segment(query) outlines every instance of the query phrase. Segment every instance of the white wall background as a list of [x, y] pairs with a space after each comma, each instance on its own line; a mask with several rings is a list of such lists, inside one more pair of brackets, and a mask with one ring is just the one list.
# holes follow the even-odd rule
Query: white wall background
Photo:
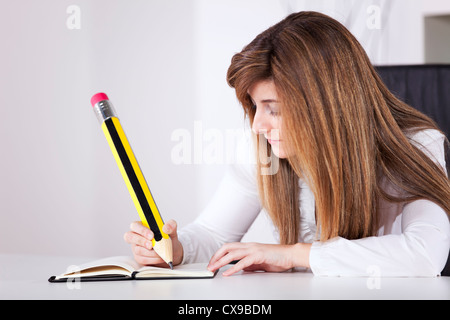
[[[19, 0], [0, 0], [0, 144], [2, 148], [0, 160], [0, 253], [28, 253], [97, 256], [128, 254], [130, 250], [121, 238], [131, 221], [139, 219], [89, 102], [92, 95], [100, 91], [106, 92], [114, 104], [143, 171], [165, 220], [173, 218], [182, 226], [193, 220], [201, 211], [213, 193], [226, 167], [227, 153], [216, 159], [207, 153], [218, 138], [233, 143], [235, 137], [226, 134], [241, 130], [244, 126], [243, 115], [232, 90], [226, 84], [225, 76], [231, 57], [258, 34], [291, 12], [305, 10], [321, 11], [334, 17], [346, 25], [364, 45], [374, 64], [412, 64], [425, 62], [424, 15], [440, 14], [448, 8], [447, 2], [412, 0], [170, 0]], [[180, 142], [173, 132], [189, 132], [191, 136], [191, 164], [175, 164], [171, 153]], [[245, 239], [271, 242], [267, 230], [268, 220], [262, 216]], [[66, 11], [73, 4], [80, 9], [79, 29], [68, 29], [72, 13]], [[201, 144], [203, 153], [194, 161], [195, 150]]]

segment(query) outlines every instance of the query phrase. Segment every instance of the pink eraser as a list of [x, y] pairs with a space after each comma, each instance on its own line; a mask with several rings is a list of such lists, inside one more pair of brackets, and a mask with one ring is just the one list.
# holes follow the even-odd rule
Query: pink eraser
[[96, 103], [97, 103], [103, 100], [109, 100], [108, 96], [104, 93], [98, 93], [94, 95], [93, 95], [91, 99], [92, 108], [93, 107], [94, 107]]

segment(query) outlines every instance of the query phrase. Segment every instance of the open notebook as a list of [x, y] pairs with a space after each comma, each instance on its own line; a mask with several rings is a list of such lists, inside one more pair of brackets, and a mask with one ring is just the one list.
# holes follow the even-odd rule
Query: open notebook
[[100, 281], [123, 280], [141, 280], [164, 279], [188, 279], [213, 278], [217, 272], [212, 272], [207, 269], [207, 263], [189, 264], [175, 266], [174, 269], [148, 266], [143, 266], [137, 263], [133, 258], [125, 256], [115, 256], [94, 261], [72, 268], [65, 273], [57, 276], [53, 276], [48, 279], [49, 282], [64, 282], [76, 279], [82, 281]]

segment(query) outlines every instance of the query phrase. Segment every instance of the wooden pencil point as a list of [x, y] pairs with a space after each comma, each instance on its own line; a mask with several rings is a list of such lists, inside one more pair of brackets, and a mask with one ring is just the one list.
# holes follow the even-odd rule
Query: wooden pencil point
[[153, 248], [158, 255], [169, 265], [173, 264], [173, 259], [172, 242], [170, 238], [166, 239], [167, 238], [163, 238], [159, 241], [155, 241], [155, 244]]

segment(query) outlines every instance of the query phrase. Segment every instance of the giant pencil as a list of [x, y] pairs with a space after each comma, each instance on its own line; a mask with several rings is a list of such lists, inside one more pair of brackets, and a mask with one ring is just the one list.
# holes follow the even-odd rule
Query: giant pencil
[[107, 140], [127, 186], [130, 194], [135, 205], [143, 225], [151, 229], [154, 234], [154, 238], [152, 240], [153, 248], [160, 257], [172, 268], [173, 257], [172, 244], [170, 237], [162, 231], [164, 223], [148, 186], [117, 116], [112, 104], [105, 93], [97, 93], [91, 98], [91, 103]]

